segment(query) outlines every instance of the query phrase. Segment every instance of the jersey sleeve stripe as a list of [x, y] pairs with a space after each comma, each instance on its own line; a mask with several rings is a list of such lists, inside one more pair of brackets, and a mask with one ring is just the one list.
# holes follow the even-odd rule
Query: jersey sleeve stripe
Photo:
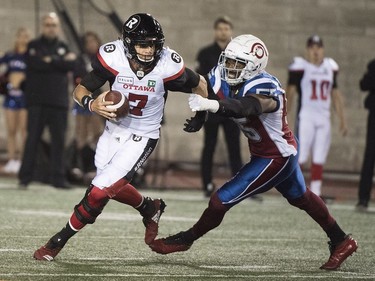
[[97, 55], [98, 59], [104, 68], [105, 68], [109, 71], [114, 75], [117, 76], [119, 72], [112, 68], [108, 65], [107, 64], [103, 58], [98, 51]]
[[163, 81], [164, 83], [175, 79], [182, 75], [182, 74], [185, 70], [185, 66], [183, 66], [179, 72], [174, 75], [163, 79]]

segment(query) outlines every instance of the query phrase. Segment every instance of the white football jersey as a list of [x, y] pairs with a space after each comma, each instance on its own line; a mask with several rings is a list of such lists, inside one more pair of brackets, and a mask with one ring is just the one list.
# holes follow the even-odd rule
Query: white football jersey
[[302, 72], [303, 74], [300, 83], [297, 87], [300, 86], [300, 103], [299, 116], [300, 118], [305, 117], [310, 118], [312, 117], [317, 118], [321, 117], [330, 118], [331, 94], [334, 82], [334, 75], [339, 69], [338, 64], [331, 58], [324, 58], [323, 62], [318, 66], [311, 63], [301, 57], [295, 57], [293, 62], [289, 67], [289, 72]]
[[183, 59], [174, 51], [168, 48], [164, 48], [160, 58], [153, 70], [142, 77], [137, 76], [130, 67], [128, 59], [125, 54], [124, 46], [122, 40], [118, 40], [102, 45], [99, 50], [98, 58], [102, 65], [114, 75], [115, 79], [110, 89], [119, 91], [128, 98], [130, 107], [129, 116], [119, 119], [117, 124], [121, 127], [124, 127], [134, 134], [140, 136], [144, 136], [155, 139], [159, 138], [159, 131], [161, 124], [165, 102], [165, 92], [164, 83], [174, 79], [182, 74], [185, 69]]

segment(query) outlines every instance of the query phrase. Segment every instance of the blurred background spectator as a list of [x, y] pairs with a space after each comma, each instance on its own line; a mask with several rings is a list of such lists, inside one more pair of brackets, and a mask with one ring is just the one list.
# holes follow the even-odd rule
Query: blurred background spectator
[[344, 137], [348, 131], [344, 110], [342, 94], [338, 87], [337, 77], [339, 70], [338, 64], [331, 58], [325, 56], [324, 47], [322, 38], [317, 35], [313, 35], [308, 38], [306, 44], [306, 58], [299, 57], [295, 57], [292, 64], [289, 67], [289, 72], [288, 85], [286, 90], [288, 102], [288, 111], [290, 111], [295, 96], [298, 96], [297, 103], [296, 126], [295, 133], [299, 140], [299, 164], [302, 166], [306, 165], [311, 156], [310, 179], [309, 189], [320, 197], [323, 177], [323, 167], [327, 158], [331, 143], [331, 102], [340, 122], [340, 131]]
[[27, 135], [21, 168], [19, 174], [19, 188], [25, 188], [33, 179], [34, 168], [42, 134], [45, 128], [48, 127], [50, 135], [49, 165], [44, 169], [48, 178], [44, 179], [47, 182], [58, 188], [66, 188], [70, 187], [65, 177], [64, 154], [64, 150], [68, 116], [68, 109], [71, 96], [68, 92], [68, 72], [74, 70], [75, 65], [76, 55], [70, 51], [68, 46], [64, 42], [59, 39], [60, 23], [58, 16], [54, 13], [49, 13], [42, 18], [41, 36], [29, 43], [26, 55], [27, 71], [26, 88], [25, 88], [28, 116]]
[[11, 174], [17, 174], [20, 168], [23, 148], [26, 135], [26, 131], [27, 113], [25, 107], [25, 100], [24, 91], [26, 72], [25, 54], [30, 38], [30, 34], [28, 30], [22, 27], [17, 30], [13, 49], [5, 53], [0, 59], [0, 64], [4, 64], [5, 68], [5, 72], [2, 77], [2, 92], [5, 96], [3, 105], [5, 118], [5, 124], [7, 135], [7, 155], [8, 161], [3, 168], [3, 172]]
[[[104, 120], [100, 115], [93, 113], [88, 110], [83, 108], [76, 103], [73, 103], [73, 112], [75, 124], [75, 132], [73, 140], [69, 147], [69, 152], [68, 175], [70, 180], [79, 182], [84, 181], [90, 182], [94, 175], [96, 169], [94, 163], [95, 150], [98, 139], [102, 133], [104, 126]], [[101, 45], [101, 41], [97, 33], [88, 30], [83, 36], [82, 41], [84, 48], [84, 52], [78, 57], [74, 73], [74, 78], [75, 86], [78, 85], [83, 77], [92, 70], [91, 62], [92, 58], [96, 56], [98, 50]], [[93, 97], [96, 97], [105, 90], [99, 89], [93, 93]]]
[[[232, 120], [209, 112], [207, 120], [204, 125], [204, 144], [201, 156], [200, 168], [204, 193], [206, 197], [209, 197], [215, 189], [215, 185], [212, 179], [213, 161], [215, 149], [217, 144], [219, 127], [223, 127], [228, 154], [232, 177], [236, 174], [242, 166], [242, 163], [240, 147], [240, 129]], [[214, 23], [214, 42], [199, 51], [197, 57], [198, 66], [196, 70], [200, 75], [206, 75], [213, 67], [217, 65], [218, 60], [221, 53], [225, 48], [231, 39], [233, 30], [233, 25], [231, 19], [225, 15], [216, 19]]]
[[358, 194], [358, 203], [356, 206], [356, 210], [362, 212], [367, 211], [369, 202], [371, 197], [371, 190], [373, 186], [373, 179], [375, 163], [375, 60], [373, 60], [368, 64], [367, 71], [363, 76], [360, 82], [360, 89], [363, 91], [370, 91], [365, 100], [364, 106], [368, 111], [367, 128], [366, 139], [366, 143], [363, 162], [361, 171]]

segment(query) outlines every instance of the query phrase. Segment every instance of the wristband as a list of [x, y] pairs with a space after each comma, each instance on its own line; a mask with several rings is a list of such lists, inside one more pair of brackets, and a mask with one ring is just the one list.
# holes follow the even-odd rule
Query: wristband
[[81, 100], [82, 107], [90, 111], [92, 111], [91, 108], [91, 103], [92, 103], [94, 99], [90, 96], [89, 95], [85, 95]]

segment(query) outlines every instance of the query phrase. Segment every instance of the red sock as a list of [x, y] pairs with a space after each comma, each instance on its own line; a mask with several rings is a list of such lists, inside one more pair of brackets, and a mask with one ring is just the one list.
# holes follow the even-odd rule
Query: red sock
[[210, 199], [208, 208], [206, 208], [202, 215], [196, 224], [192, 228], [192, 234], [195, 240], [207, 233], [209, 231], [219, 226], [223, 219], [226, 213], [229, 209], [227, 206], [223, 205], [215, 192]]
[[312, 163], [311, 168], [311, 179], [312, 181], [317, 180], [322, 180], [323, 176], [323, 165], [314, 163]]
[[299, 208], [305, 211], [322, 227], [324, 231], [328, 232], [336, 222], [334, 218], [330, 214], [328, 209], [323, 200], [308, 189], [307, 189], [303, 196], [299, 198], [295, 199], [287, 200], [290, 204]]
[[139, 207], [142, 203], [143, 199], [143, 196], [138, 192], [136, 188], [129, 183], [127, 183], [127, 184], [117, 191], [116, 195], [111, 199], [113, 199], [124, 204], [130, 205], [131, 206], [135, 208]]

